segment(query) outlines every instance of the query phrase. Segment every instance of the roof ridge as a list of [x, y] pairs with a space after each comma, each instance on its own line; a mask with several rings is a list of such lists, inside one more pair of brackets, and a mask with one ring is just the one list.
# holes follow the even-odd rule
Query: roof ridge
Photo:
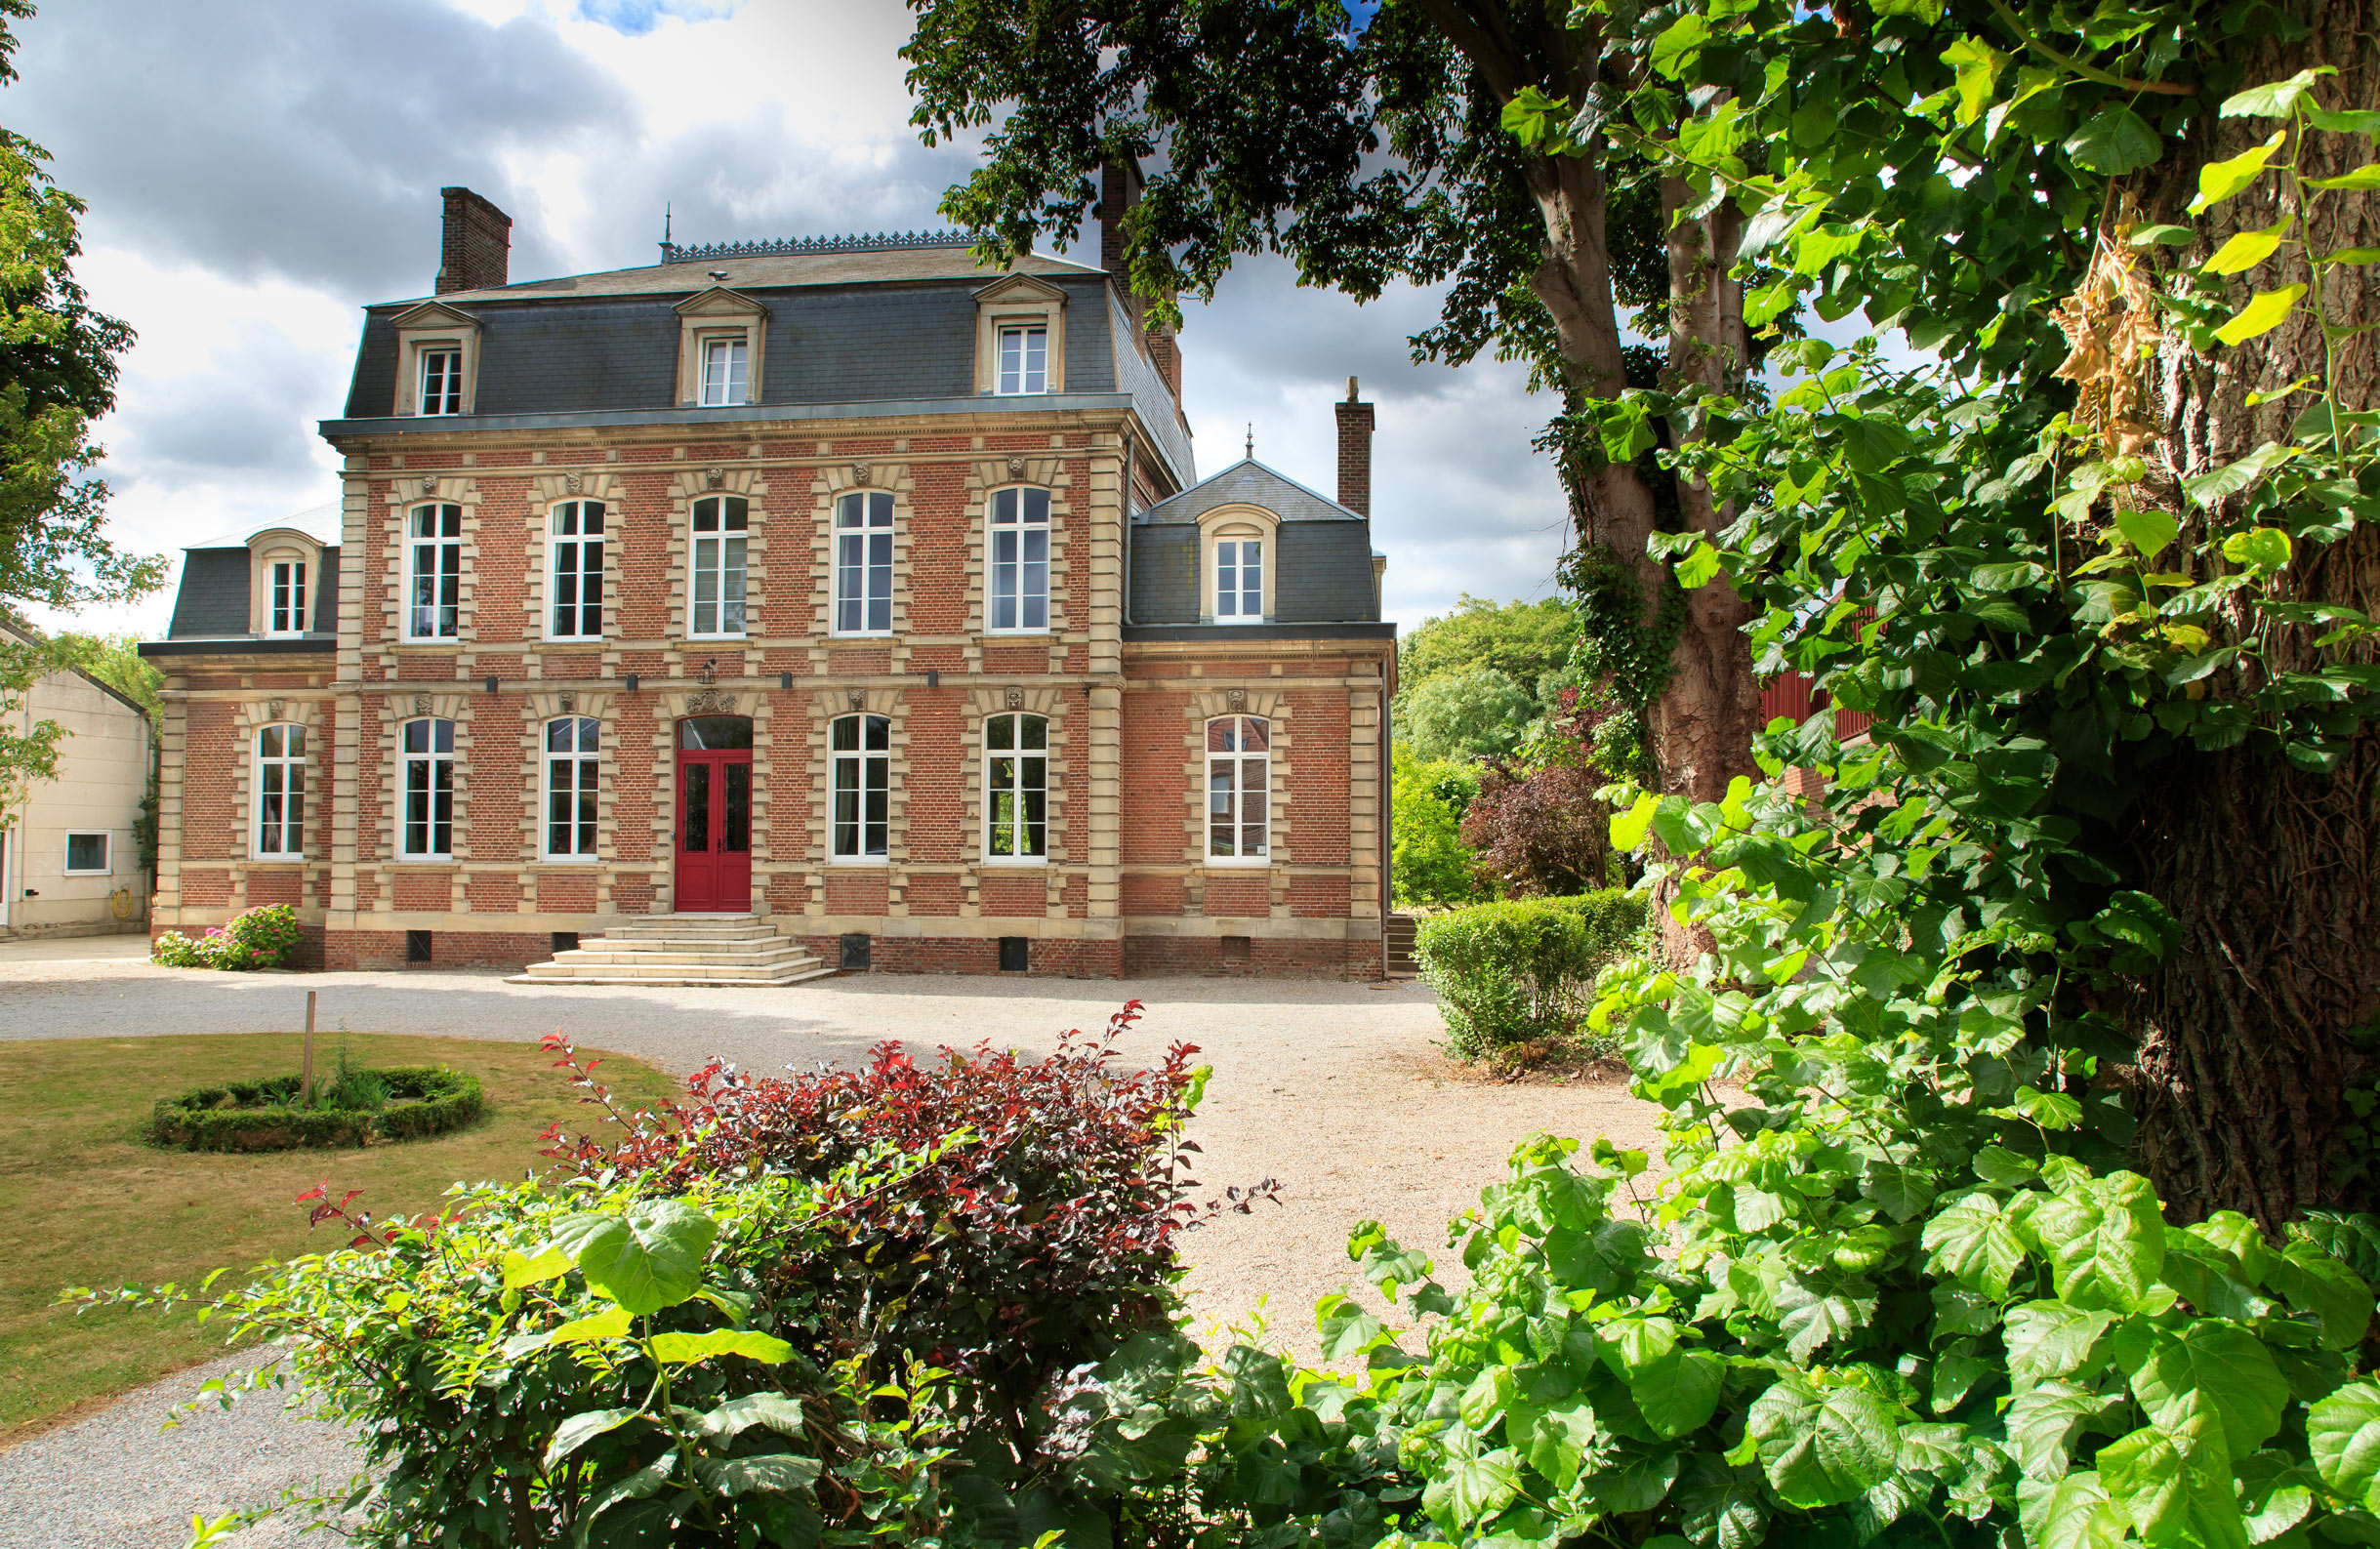
[[980, 233], [946, 231], [902, 231], [868, 234], [846, 234], [684, 245], [663, 242], [663, 265], [725, 259], [814, 254], [893, 251], [934, 248], [971, 247], [982, 238]]

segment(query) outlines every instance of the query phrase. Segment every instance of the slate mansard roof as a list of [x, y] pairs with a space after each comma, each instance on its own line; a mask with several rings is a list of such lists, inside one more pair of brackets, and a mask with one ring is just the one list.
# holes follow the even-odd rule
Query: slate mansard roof
[[[243, 533], [211, 538], [187, 549], [165, 641], [144, 644], [142, 654], [177, 654], [194, 649], [211, 651], [315, 652], [332, 650], [337, 632], [340, 550], [336, 543], [326, 543], [319, 550], [318, 574], [309, 577], [311, 619], [306, 635], [266, 636], [255, 633], [251, 627], [256, 556]], [[341, 509], [336, 502], [300, 512], [256, 531], [295, 530], [319, 539], [337, 536]]]
[[[1250, 458], [1132, 516], [1128, 620], [1136, 628], [1200, 626], [1202, 566], [1199, 518], [1225, 506], [1255, 506], [1281, 519], [1273, 541], [1274, 632], [1311, 632], [1301, 627], [1371, 626], [1393, 632], [1393, 627], [1381, 623], [1369, 522], [1363, 515], [1297, 483]], [[1248, 626], [1211, 626], [1219, 632], [1244, 631]]]
[[[690, 423], [799, 417], [804, 409], [879, 413], [1130, 406], [1180, 484], [1195, 478], [1189, 436], [1172, 394], [1145, 355], [1105, 271], [1046, 255], [1024, 254], [1008, 272], [1031, 275], [1066, 294], [1064, 392], [1034, 400], [979, 396], [975, 389], [976, 292], [1004, 276], [975, 265], [966, 248], [949, 245], [690, 259], [636, 268], [446, 294], [433, 300], [474, 318], [480, 328], [474, 412], [463, 423], [391, 418], [399, 362], [394, 320], [420, 300], [368, 306], [344, 420], [324, 422], [323, 432], [451, 430], [504, 419], [504, 427], [681, 420]], [[760, 404], [755, 407], [685, 409], [675, 396], [680, 320], [674, 306], [719, 286], [766, 307]]]

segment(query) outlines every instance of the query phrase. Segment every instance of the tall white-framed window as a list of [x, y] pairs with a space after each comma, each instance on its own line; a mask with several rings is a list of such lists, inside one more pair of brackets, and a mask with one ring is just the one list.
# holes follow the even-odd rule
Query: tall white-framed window
[[1261, 623], [1263, 614], [1263, 542], [1259, 539], [1223, 539], [1214, 544], [1215, 601], [1214, 618], [1217, 623]]
[[302, 560], [273, 561], [268, 567], [267, 633], [279, 635], [304, 633], [307, 629], [307, 564]]
[[459, 589], [462, 553], [462, 508], [457, 504], [416, 506], [408, 512], [406, 638], [419, 640], [455, 637], [459, 632]]
[[1005, 326], [999, 329], [997, 379], [997, 392], [1004, 395], [1040, 394], [1047, 391], [1047, 327], [1041, 325], [1026, 326]]
[[831, 744], [833, 790], [832, 855], [842, 861], [884, 860], [888, 855], [889, 771], [889, 719], [881, 715], [845, 715], [833, 721]]
[[451, 859], [454, 778], [455, 722], [440, 718], [424, 718], [405, 721], [400, 729], [401, 770], [400, 855], [411, 860]]
[[748, 345], [742, 337], [707, 339], [703, 345], [699, 402], [704, 406], [742, 405], [748, 401]]
[[689, 634], [700, 637], [740, 637], [746, 633], [746, 574], [749, 513], [745, 498], [716, 495], [696, 500], [691, 507], [691, 562]]
[[1209, 860], [1256, 864], [1268, 860], [1270, 788], [1269, 773], [1269, 723], [1261, 717], [1230, 714], [1207, 722], [1207, 757], [1209, 803]]
[[1047, 723], [1045, 717], [1027, 713], [1004, 713], [987, 717], [984, 728], [985, 769], [986, 858], [995, 862], [1042, 862], [1047, 858]]
[[597, 855], [600, 721], [593, 716], [563, 716], [546, 722], [544, 772], [546, 819], [544, 852], [549, 860], [594, 860]]
[[1048, 628], [1050, 497], [1047, 489], [1006, 488], [993, 493], [988, 518], [989, 628], [994, 631], [1042, 632]]
[[549, 639], [599, 639], [603, 631], [603, 573], [605, 507], [601, 501], [574, 500], [555, 505], [550, 511], [548, 550], [550, 598]]
[[463, 393], [462, 351], [458, 348], [425, 348], [418, 351], [419, 371], [417, 413], [422, 416], [448, 416], [461, 414]]
[[106, 876], [111, 874], [111, 833], [99, 832], [68, 832], [65, 836], [64, 876]]
[[255, 752], [255, 780], [256, 801], [255, 855], [261, 859], [302, 859], [305, 849], [305, 801], [306, 729], [301, 725], [276, 723], [259, 728]]
[[887, 491], [855, 491], [841, 496], [837, 503], [835, 522], [835, 632], [842, 634], [890, 633], [892, 626], [893, 498]]

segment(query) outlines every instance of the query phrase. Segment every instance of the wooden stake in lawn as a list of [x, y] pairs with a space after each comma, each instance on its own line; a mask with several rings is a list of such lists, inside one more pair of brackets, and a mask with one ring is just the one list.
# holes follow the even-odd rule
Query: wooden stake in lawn
[[307, 1003], [303, 1050], [302, 1104], [305, 1109], [310, 1109], [312, 1092], [313, 1039], [315, 1023], [316, 992], [308, 991], [307, 997]]

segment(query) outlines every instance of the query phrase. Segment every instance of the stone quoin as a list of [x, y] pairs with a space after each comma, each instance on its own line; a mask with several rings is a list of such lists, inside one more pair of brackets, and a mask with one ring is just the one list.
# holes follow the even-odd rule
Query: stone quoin
[[[1180, 342], [1150, 323], [1102, 243], [1103, 268], [1037, 253], [987, 271], [948, 233], [668, 247], [653, 266], [509, 284], [509, 220], [483, 197], [450, 188], [435, 296], [369, 306], [345, 413], [319, 428], [345, 461], [337, 504], [189, 550], [168, 636], [141, 647], [167, 674], [154, 929], [192, 932], [267, 902], [296, 905], [323, 966], [523, 965], [657, 916], [752, 917], [823, 959], [885, 971], [1382, 975], [1393, 647], [1371, 533], [1370, 405], [1338, 404], [1338, 498], [1325, 498], [1247, 457], [1201, 482], [1179, 402]], [[1102, 224], [1113, 230], [1140, 186], [1126, 167], [1103, 179]]]

